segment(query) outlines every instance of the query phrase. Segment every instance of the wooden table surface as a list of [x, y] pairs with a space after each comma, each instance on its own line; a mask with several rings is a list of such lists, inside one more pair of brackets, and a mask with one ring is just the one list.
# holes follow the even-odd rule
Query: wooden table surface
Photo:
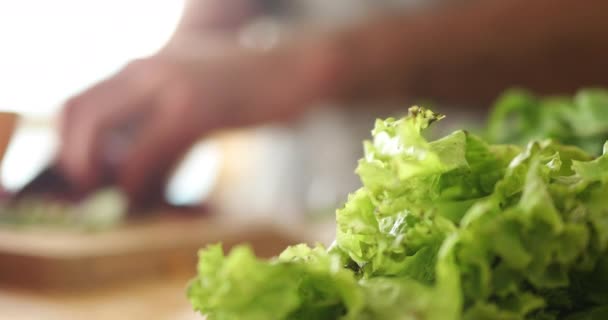
[[[87, 279], [93, 286], [61, 286], [54, 282], [44, 282], [50, 286], [14, 286], [6, 274], [0, 282], [0, 320], [69, 320], [73, 319], [100, 320], [128, 319], [163, 320], [203, 320], [203, 317], [193, 312], [186, 296], [187, 283], [194, 273], [195, 261], [188, 262], [187, 268], [181, 267], [165, 272], [153, 273], [151, 277], [121, 277], [119, 281], [107, 282], [95, 272], [78, 274], [80, 269], [92, 267], [88, 264], [80, 268], [67, 268], [78, 275], [62, 274], [59, 267], [46, 268], [42, 266], [61, 266], [62, 257], [69, 257], [94, 253], [104, 257], [106, 252], [125, 251], [130, 252], [143, 246], [154, 248], [172, 245], [194, 243], [193, 256], [197, 247], [209, 242], [226, 241], [233, 243], [250, 242], [259, 254], [266, 256], [277, 254], [289, 243], [305, 242], [312, 243], [318, 241], [328, 244], [333, 236], [333, 225], [315, 226], [301, 226], [292, 230], [276, 227], [264, 227], [263, 223], [257, 227], [252, 223], [242, 225], [208, 224], [211, 222], [179, 220], [133, 227], [105, 234], [92, 235], [90, 239], [70, 235], [32, 234], [5, 230], [0, 233], [0, 258], [0, 270], [13, 272], [13, 276], [19, 277], [20, 270], [40, 273], [47, 272], [53, 280]], [[21, 268], [6, 268], [7, 263], [11, 261], [11, 253], [24, 255], [47, 254], [50, 261], [22, 264]], [[106, 259], [96, 260], [97, 265], [103, 262], [109, 269], [121, 267], [124, 273], [138, 269], [122, 268], [122, 264], [112, 264], [111, 255]], [[133, 263], [142, 263], [142, 255], [132, 256]], [[164, 259], [172, 262], [172, 257]], [[78, 260], [68, 265], [77, 264]], [[154, 261], [147, 258], [148, 263]]]
[[131, 319], [162, 320], [166, 319], [179, 320], [203, 320], [203, 317], [193, 312], [185, 294], [188, 278], [161, 279], [112, 287], [98, 290], [74, 293], [19, 289], [0, 286], [0, 319], [23, 320], [60, 320], [83, 319], [92, 320]]

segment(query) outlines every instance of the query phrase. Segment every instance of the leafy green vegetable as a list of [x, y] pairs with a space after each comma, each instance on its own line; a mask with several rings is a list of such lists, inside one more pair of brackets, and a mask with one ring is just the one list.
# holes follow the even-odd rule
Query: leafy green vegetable
[[513, 143], [525, 146], [530, 140], [550, 138], [565, 144], [576, 145], [593, 154], [599, 154], [604, 143], [608, 138], [608, 91], [600, 89], [588, 89], [579, 91], [574, 97], [551, 97], [541, 98], [523, 90], [512, 90], [505, 93], [497, 102], [488, 122], [487, 135], [488, 141], [495, 143]]
[[83, 229], [89, 231], [105, 230], [118, 225], [124, 220], [127, 212], [127, 200], [121, 191], [111, 188], [106, 188], [95, 192], [79, 202], [73, 202], [42, 195], [33, 195], [11, 202], [0, 203], [0, 225], [12, 226], [22, 228], [43, 226], [72, 229]]
[[208, 316], [208, 320], [309, 319], [398, 320], [569, 319], [604, 319], [608, 314], [608, 186], [608, 154], [594, 158], [576, 147], [560, 145], [549, 140], [534, 141], [523, 147], [508, 145], [491, 145], [465, 131], [458, 131], [430, 143], [420, 132], [443, 116], [418, 107], [412, 107], [407, 118], [377, 121], [373, 132], [373, 140], [365, 142], [365, 155], [356, 168], [364, 187], [352, 193], [343, 208], [337, 210], [337, 237], [333, 246], [327, 250], [320, 246], [313, 248], [302, 245], [289, 248], [277, 258], [269, 261], [258, 260], [247, 247], [238, 247], [226, 256], [219, 245], [201, 251], [197, 277], [190, 284], [188, 296], [195, 309]]

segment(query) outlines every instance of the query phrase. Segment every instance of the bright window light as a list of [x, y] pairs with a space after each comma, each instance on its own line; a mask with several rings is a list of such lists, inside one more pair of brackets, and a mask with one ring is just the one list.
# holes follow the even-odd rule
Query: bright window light
[[[184, 0], [55, 0], [51, 1], [37, 0], [0, 1], [0, 111], [15, 111], [26, 117], [47, 118], [57, 113], [65, 99], [111, 74], [132, 59], [152, 54], [170, 37], [181, 15]], [[2, 183], [6, 188], [13, 190], [23, 185], [53, 156], [57, 142], [51, 128], [26, 126], [17, 132], [8, 150], [2, 169]]]
[[181, 15], [183, 0], [55, 0], [51, 1], [35, 0], [0, 1], [0, 110], [16, 111], [26, 115], [47, 116], [56, 113], [65, 99], [77, 92], [115, 71], [131, 59], [148, 55], [154, 52], [169, 38]]

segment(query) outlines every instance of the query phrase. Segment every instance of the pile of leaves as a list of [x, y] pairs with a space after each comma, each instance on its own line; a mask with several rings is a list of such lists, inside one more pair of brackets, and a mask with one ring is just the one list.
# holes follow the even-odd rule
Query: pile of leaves
[[[528, 319], [608, 319], [608, 149], [599, 158], [575, 146], [562, 145], [550, 140], [533, 141], [524, 146], [488, 144], [482, 139], [465, 131], [457, 131], [431, 143], [423, 137], [422, 130], [443, 117], [423, 108], [411, 107], [406, 118], [378, 120], [373, 131], [373, 140], [364, 143], [365, 153], [357, 168], [363, 187], [351, 194], [343, 208], [337, 210], [337, 239], [330, 248], [299, 245], [287, 249], [273, 260], [258, 260], [247, 246], [238, 247], [226, 254], [218, 244], [201, 250], [197, 277], [189, 284], [188, 296], [193, 306], [210, 320], [327, 319], [385, 320]], [[578, 127], [581, 133], [592, 132], [594, 122], [586, 128]], [[591, 105], [579, 96], [576, 101], [587, 108]]]

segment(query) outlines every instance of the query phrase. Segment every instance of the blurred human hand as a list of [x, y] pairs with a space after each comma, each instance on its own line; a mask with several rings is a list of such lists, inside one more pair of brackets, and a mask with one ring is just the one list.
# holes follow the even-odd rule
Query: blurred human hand
[[[111, 77], [68, 100], [63, 111], [61, 126], [61, 144], [58, 160], [61, 167], [76, 185], [86, 191], [108, 181], [118, 185], [136, 202], [159, 196], [172, 168], [197, 139], [213, 130], [229, 127], [242, 126], [268, 121], [283, 120], [298, 114], [304, 107], [322, 99], [327, 95], [331, 81], [331, 56], [321, 43], [302, 41], [261, 52], [237, 46], [233, 41], [203, 41], [198, 44], [194, 38], [190, 43], [180, 42], [153, 56], [132, 62]], [[133, 119], [137, 122], [133, 135], [126, 145], [113, 144], [112, 132], [132, 123]]]

